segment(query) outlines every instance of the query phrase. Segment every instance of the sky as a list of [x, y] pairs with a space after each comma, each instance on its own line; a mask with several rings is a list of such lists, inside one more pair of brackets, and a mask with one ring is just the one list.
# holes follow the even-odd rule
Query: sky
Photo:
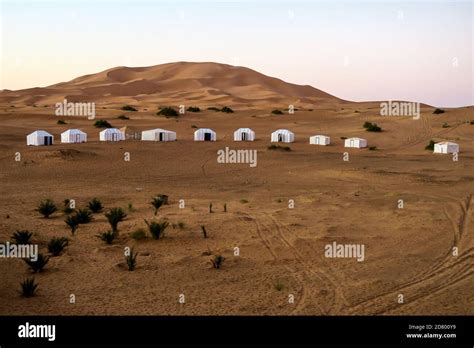
[[473, 74], [474, 69], [473, 54], [474, 8], [473, 1], [299, 1], [268, 1], [262, 0], [228, 1], [29, 1], [0, 0], [0, 89], [17, 89], [46, 86], [118, 66], [147, 66], [178, 61], [209, 61], [244, 66], [289, 82], [313, 86], [344, 99], [356, 101], [381, 100], [407, 100], [448, 107], [474, 105]]

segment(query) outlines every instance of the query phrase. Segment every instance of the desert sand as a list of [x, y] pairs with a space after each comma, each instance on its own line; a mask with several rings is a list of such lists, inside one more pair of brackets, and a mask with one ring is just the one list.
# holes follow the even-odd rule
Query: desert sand
[[[51, 237], [69, 237], [70, 243], [61, 256], [51, 258], [43, 273], [34, 275], [39, 285], [37, 297], [21, 298], [19, 282], [32, 275], [23, 261], [18, 259], [0, 259], [0, 314], [117, 315], [389, 315], [474, 315], [473, 271], [474, 247], [473, 205], [474, 201], [474, 117], [472, 107], [445, 109], [445, 114], [433, 115], [434, 106], [421, 105], [421, 118], [379, 116], [379, 102], [356, 103], [345, 101], [308, 86], [293, 85], [246, 69], [216, 64], [178, 63], [146, 68], [116, 68], [45, 88], [0, 92], [0, 173], [1, 177], [0, 240], [7, 241], [15, 230], [27, 229], [35, 233], [32, 239], [44, 254]], [[55, 117], [53, 104], [64, 99], [96, 102], [97, 119], [105, 119], [115, 127], [131, 126], [140, 130], [162, 128], [177, 131], [177, 142], [162, 143], [128, 140], [116, 143], [99, 143], [99, 131], [87, 117]], [[84, 207], [93, 196], [101, 199], [106, 208], [123, 207], [129, 216], [119, 226], [119, 238], [110, 246], [95, 236], [110, 228], [103, 214], [95, 214], [92, 223], [81, 225], [73, 237], [64, 222], [64, 214], [59, 211], [46, 220], [35, 210], [41, 199], [52, 198], [60, 208], [64, 199], [75, 199], [77, 207]], [[130, 234], [155, 217], [150, 198], [160, 193], [169, 195], [169, 204], [159, 209], [156, 219], [165, 218], [171, 223], [185, 223], [183, 228], [169, 226], [163, 239], [134, 240]], [[216, 152], [227, 146], [232, 149], [257, 149], [258, 165], [253, 169], [247, 164], [218, 164]], [[325, 258], [324, 247], [332, 242], [365, 244], [365, 260]], [[268, 150], [271, 132], [282, 127], [294, 131], [296, 139], [289, 152]], [[461, 150], [457, 163], [448, 155], [438, 155], [424, 149], [430, 140], [458, 142]], [[26, 147], [26, 135], [39, 128], [55, 135], [55, 145], [47, 147]], [[170, 118], [155, 115], [159, 106], [200, 106], [203, 111]], [[87, 144], [60, 144], [60, 132], [74, 127], [89, 133]], [[193, 142], [194, 126], [211, 128], [217, 132], [217, 142]], [[344, 148], [342, 137], [363, 137], [377, 150]], [[251, 127], [256, 133], [256, 142], [233, 142], [233, 132], [239, 127]], [[123, 249], [128, 246], [139, 252], [136, 271], [129, 272], [124, 265]], [[329, 134], [332, 144], [328, 147], [309, 145], [309, 135]], [[365, 121], [375, 122], [384, 129], [381, 133], [366, 132], [362, 125]], [[226, 258], [221, 269], [213, 269], [209, 259], [218, 253]], [[290, 103], [299, 109], [293, 114], [273, 115], [272, 109], [286, 109]], [[228, 105], [236, 111], [232, 114], [210, 111], [205, 108]], [[125, 103], [138, 108], [137, 113], [119, 110]], [[205, 226], [209, 236], [203, 239], [201, 225]], [[459, 247], [459, 256], [452, 256], [452, 247]], [[185, 294], [185, 304], [179, 303], [179, 294]], [[399, 198], [404, 201], [404, 209], [397, 208]], [[130, 161], [124, 161], [124, 152], [130, 152]], [[343, 152], [349, 152], [349, 161], [343, 161]], [[69, 303], [71, 293], [77, 298], [74, 304]], [[58, 118], [64, 119], [68, 124], [57, 125]], [[21, 153], [21, 161], [15, 161], [16, 152]], [[234, 247], [239, 247], [240, 255], [234, 256]], [[116, 119], [124, 113], [130, 120]], [[294, 208], [288, 208], [289, 199], [294, 201]], [[405, 298], [403, 303], [397, 302], [400, 294]], [[186, 208], [178, 208], [182, 198]]]

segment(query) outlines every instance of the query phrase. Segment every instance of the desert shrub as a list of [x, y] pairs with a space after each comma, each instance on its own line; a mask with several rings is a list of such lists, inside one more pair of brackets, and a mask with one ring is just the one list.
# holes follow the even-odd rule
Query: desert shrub
[[129, 105], [126, 105], [122, 107], [121, 110], [126, 111], [130, 111], [134, 112], [138, 111], [137, 109]]
[[44, 216], [44, 218], [49, 218], [50, 215], [57, 211], [57, 207], [54, 202], [50, 199], [46, 199], [40, 203], [37, 209], [37, 210], [40, 214]]
[[79, 225], [79, 223], [76, 215], [68, 215], [64, 221], [71, 230], [72, 235], [74, 235], [74, 234], [77, 229]]
[[372, 151], [377, 150], [377, 147], [375, 146], [370, 146], [369, 149], [370, 150]]
[[213, 204], [211, 202], [209, 205], [209, 213], [213, 213], [212, 206], [213, 208]]
[[207, 238], [207, 232], [205, 226], [202, 225], [201, 227], [204, 238]]
[[186, 224], [184, 222], [180, 221], [179, 221], [177, 225], [180, 229], [184, 229], [186, 226]]
[[443, 122], [442, 128], [448, 128], [451, 126], [449, 124], [445, 122], [444, 124]]
[[192, 112], [199, 112], [201, 111], [199, 107], [195, 107], [192, 106], [188, 107], [187, 111]]
[[425, 150], [429, 150], [433, 151], [434, 149], [435, 141], [431, 140], [430, 140], [429, 144], [425, 147]]
[[275, 150], [284, 151], [288, 152], [291, 151], [291, 148], [287, 146], [282, 146], [273, 144], [267, 147], [268, 150]]
[[63, 202], [64, 206], [63, 211], [63, 213], [67, 215], [71, 214], [74, 210], [75, 209], [71, 208], [70, 201], [69, 199], [65, 199]]
[[218, 112], [222, 110], [216, 107], [208, 107], [207, 110], [215, 111]]
[[35, 296], [38, 285], [39, 284], [35, 283], [35, 279], [36, 278], [32, 277], [31, 278], [27, 278], [27, 279], [20, 283], [21, 287], [21, 293], [22, 297], [31, 297]]
[[227, 212], [227, 204], [225, 203], [223, 208], [224, 212]]
[[104, 120], [96, 120], [94, 124], [95, 127], [98, 128], [112, 128], [112, 126], [108, 121]]
[[441, 114], [446, 112], [442, 109], [436, 108], [433, 112], [433, 114]]
[[146, 231], [144, 229], [140, 228], [131, 233], [131, 238], [135, 240], [141, 240], [146, 239]]
[[48, 250], [52, 255], [53, 256], [59, 256], [65, 247], [68, 245], [69, 241], [67, 238], [63, 237], [53, 237], [48, 244]]
[[63, 125], [67, 123], [63, 120], [59, 120], [58, 119], [57, 124]]
[[273, 109], [271, 113], [277, 115], [282, 115], [283, 113], [281, 110], [277, 109], [274, 110]]
[[216, 255], [210, 260], [213, 267], [215, 269], [220, 269], [225, 259], [222, 255]]
[[37, 258], [37, 260], [27, 259], [23, 259], [25, 262], [29, 267], [33, 273], [42, 272], [44, 268], [49, 261], [49, 256], [46, 256], [41, 253], [38, 253]]
[[112, 228], [112, 232], [117, 232], [119, 222], [123, 221], [127, 215], [123, 210], [122, 208], [118, 207], [109, 210], [109, 212], [105, 213], [106, 218], [107, 217], [108, 221]]
[[136, 266], [136, 260], [138, 253], [134, 253], [134, 249], [132, 248], [130, 251], [130, 252], [125, 258], [128, 268], [129, 271], [131, 271], [135, 270]]
[[474, 125], [474, 120], [471, 120], [470, 123], [472, 125]]
[[83, 208], [77, 210], [74, 215], [76, 219], [79, 224], [86, 224], [91, 222], [92, 218], [92, 212], [87, 208]]
[[153, 239], [158, 240], [159, 238], [164, 236], [164, 232], [167, 227], [169, 226], [169, 222], [165, 220], [161, 220], [158, 222], [154, 221], [148, 222], [146, 219], [144, 220], [148, 227], [150, 233]]
[[195, 129], [199, 128], [195, 125], [191, 125], [191, 128]]
[[250, 202], [246, 199], [242, 199], [241, 198], [240, 203], [245, 204]]
[[339, 138], [342, 140], [346, 140], [347, 138], [348, 137], [343, 137], [343, 136]]
[[163, 107], [159, 112], [158, 110], [157, 115], [159, 115], [167, 117], [175, 117], [179, 116], [177, 111], [174, 108], [170, 107]]
[[230, 107], [224, 106], [221, 110], [221, 112], [228, 113], [234, 113], [234, 112]]
[[363, 128], [365, 128], [366, 129], [372, 125], [372, 123], [367, 121], [365, 123], [364, 121]]
[[103, 210], [103, 206], [101, 202], [98, 198], [94, 197], [91, 201], [88, 202], [88, 209], [93, 213], [98, 213]]
[[373, 132], [381, 132], [382, 130], [383, 129], [376, 124], [377, 123], [365, 122], [363, 126], [366, 130], [366, 131]]
[[115, 239], [116, 235], [116, 233], [110, 230], [99, 234], [98, 236], [100, 239], [108, 244], [112, 244], [114, 239]]
[[130, 118], [128, 116], [124, 115], [120, 115], [116, 118], [118, 119], [125, 120], [129, 120]]
[[154, 197], [153, 197], [151, 202], [150, 202], [153, 207], [155, 208], [154, 215], [157, 215], [157, 213], [159, 209], [164, 203], [164, 199], [162, 195], [158, 195]]
[[30, 244], [30, 240], [33, 234], [34, 233], [27, 231], [29, 230], [18, 230], [10, 237], [14, 240], [15, 244], [22, 244], [22, 245], [26, 244]]

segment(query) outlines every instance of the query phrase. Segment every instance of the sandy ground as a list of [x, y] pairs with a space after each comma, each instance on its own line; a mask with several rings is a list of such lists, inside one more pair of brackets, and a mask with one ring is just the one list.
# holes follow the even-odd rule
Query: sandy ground
[[[271, 107], [226, 114], [210, 112], [188, 113], [177, 120], [155, 116], [152, 111], [122, 112], [113, 106], [98, 109], [98, 118], [106, 119], [115, 126], [131, 125], [142, 130], [159, 127], [177, 131], [178, 141], [170, 143], [127, 141], [116, 143], [99, 143], [98, 130], [84, 117], [64, 117], [68, 125], [57, 125], [53, 107], [14, 105], [3, 103], [0, 107], [0, 173], [1, 179], [0, 240], [8, 240], [16, 229], [28, 229], [34, 232], [33, 240], [45, 253], [47, 243], [53, 236], [68, 236], [70, 243], [63, 255], [51, 259], [44, 272], [35, 276], [39, 284], [38, 296], [26, 299], [19, 296], [20, 281], [31, 275], [25, 263], [17, 259], [0, 259], [0, 314], [258, 315], [415, 314], [474, 314], [473, 270], [474, 250], [473, 198], [474, 190], [474, 126], [465, 122], [474, 119], [473, 108], [450, 109], [443, 115], [432, 115], [433, 108], [422, 108], [422, 119], [378, 116], [379, 106], [373, 103], [330, 104], [289, 115], [271, 115]], [[100, 197], [106, 208], [119, 207], [127, 208], [128, 218], [119, 225], [120, 238], [110, 246], [97, 238], [97, 234], [110, 228], [103, 214], [96, 214], [92, 223], [80, 226], [74, 237], [66, 226], [61, 212], [45, 220], [34, 210], [40, 200], [50, 197], [60, 206], [65, 198], [73, 198], [81, 208], [93, 197]], [[169, 194], [170, 203], [159, 210], [157, 217], [186, 224], [183, 229], [169, 227], [164, 238], [135, 241], [129, 235], [138, 228], [145, 228], [144, 219], [154, 219], [150, 198], [157, 193]], [[216, 151], [227, 146], [233, 149], [258, 149], [258, 166], [252, 169], [246, 164], [218, 164]], [[324, 246], [331, 242], [365, 244], [365, 260], [325, 258]], [[271, 131], [286, 127], [296, 134], [291, 152], [267, 151]], [[430, 139], [455, 141], [461, 145], [459, 162], [453, 162], [450, 155], [436, 155], [423, 149]], [[49, 147], [26, 147], [25, 135], [36, 129], [44, 129], [54, 134], [56, 145]], [[59, 144], [60, 132], [69, 128], [79, 128], [87, 132], [90, 140], [87, 144]], [[192, 142], [193, 126], [213, 128], [219, 140], [213, 144]], [[376, 151], [343, 148], [341, 137], [363, 136]], [[258, 140], [251, 143], [232, 142], [233, 131], [240, 127], [252, 127]], [[125, 246], [133, 246], [139, 252], [137, 269], [133, 272], [125, 270], [123, 252]], [[331, 135], [332, 145], [327, 147], [308, 145], [308, 136], [319, 133]], [[209, 252], [226, 256], [222, 269], [216, 270], [211, 267]], [[381, 133], [368, 133], [361, 127], [365, 120], [374, 121], [385, 130]], [[123, 112], [132, 117], [129, 121], [115, 119]], [[210, 238], [203, 238], [200, 225], [205, 225]], [[454, 245], [460, 249], [456, 258], [450, 253]], [[404, 199], [404, 209], [397, 209], [398, 199]], [[345, 150], [351, 155], [348, 162], [342, 161]], [[76, 304], [69, 304], [70, 294], [76, 295]], [[180, 199], [186, 201], [184, 210], [177, 207]], [[129, 152], [132, 160], [124, 162], [124, 152]], [[185, 304], [179, 304], [179, 294], [185, 294]], [[16, 151], [21, 153], [21, 162], [14, 161]], [[296, 203], [293, 209], [287, 208], [290, 199]], [[234, 256], [234, 247], [240, 248], [240, 256]], [[398, 303], [399, 294], [404, 295], [404, 303]], [[212, 201], [214, 213], [207, 212]], [[288, 301], [290, 295], [294, 295], [294, 304]]]

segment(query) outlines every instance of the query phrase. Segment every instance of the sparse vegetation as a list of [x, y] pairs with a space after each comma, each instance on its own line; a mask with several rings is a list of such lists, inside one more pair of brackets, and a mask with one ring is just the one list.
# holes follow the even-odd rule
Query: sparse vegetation
[[434, 149], [435, 141], [431, 140], [430, 140], [429, 144], [425, 147], [425, 150], [429, 150], [433, 151]]
[[130, 118], [128, 116], [124, 115], [121, 115], [117, 116], [117, 119], [125, 120], [129, 120]]
[[377, 147], [375, 146], [370, 146], [369, 149], [370, 150], [372, 151], [377, 150]]
[[131, 238], [135, 240], [141, 240], [146, 239], [146, 231], [142, 228], [140, 228], [131, 233]]
[[227, 205], [225, 202], [224, 207], [224, 212], [227, 212]]
[[104, 120], [96, 120], [94, 124], [95, 127], [98, 128], [112, 128], [112, 126], [108, 121]]
[[88, 206], [89, 210], [93, 213], [98, 213], [102, 211], [103, 210], [103, 206], [101, 202], [98, 198], [94, 197], [91, 201], [88, 202]]
[[72, 213], [74, 210], [75, 209], [71, 208], [70, 200], [68, 199], [66, 199], [63, 201], [64, 205], [63, 213], [67, 215]]
[[105, 215], [107, 217], [108, 221], [112, 228], [113, 233], [118, 231], [118, 224], [125, 219], [127, 215], [123, 210], [122, 208], [118, 207], [109, 210]]
[[438, 108], [436, 108], [433, 112], [433, 114], [440, 114], [445, 113], [445, 110]]
[[191, 128], [195, 129], [199, 128], [195, 125], [191, 125]]
[[20, 283], [21, 287], [21, 293], [22, 297], [26, 297], [27, 298], [35, 296], [37, 291], [38, 285], [35, 281], [35, 277], [30, 277], [32, 278], [27, 278], [27, 279]]
[[209, 205], [209, 213], [213, 213], [212, 206], [213, 208], [213, 204], [211, 202]]
[[365, 131], [374, 132], [381, 132], [382, 130], [381, 126], [380, 128], [376, 123], [367, 122], [367, 120], [363, 125], [363, 127], [367, 130]]
[[164, 198], [162, 195], [158, 195], [154, 197], [153, 196], [151, 203], [151, 205], [155, 208], [154, 215], [157, 215], [157, 213], [159, 209], [164, 203]]
[[33, 234], [34, 233], [27, 231], [29, 230], [17, 230], [11, 237], [13, 240], [15, 244], [22, 245], [29, 244], [31, 243], [30, 240]]
[[55, 237], [50, 240], [50, 241], [48, 245], [48, 250], [52, 255], [53, 256], [59, 256], [66, 246], [68, 245], [69, 241], [67, 238], [63, 237]]
[[342, 140], [346, 140], [348, 138], [343, 136], [339, 138]]
[[204, 238], [207, 238], [207, 232], [205, 226], [202, 225], [201, 227], [203, 234]]
[[79, 225], [76, 215], [70, 215], [66, 217], [65, 222], [71, 230], [72, 235], [74, 235]]
[[121, 110], [126, 111], [130, 111], [134, 112], [138, 111], [137, 109], [129, 105], [126, 105], [122, 107]]
[[201, 111], [199, 107], [195, 107], [192, 106], [188, 107], [187, 111], [192, 112], [199, 112]]
[[67, 124], [64, 120], [58, 120], [57, 123], [58, 124], [62, 125]]
[[98, 236], [100, 239], [108, 244], [112, 244], [114, 239], [115, 239], [116, 235], [116, 233], [112, 231], [108, 230], [108, 231], [101, 233]]
[[284, 151], [288, 152], [292, 150], [291, 149], [289, 146], [282, 146], [273, 144], [267, 147], [268, 150], [275, 150]]
[[210, 260], [213, 267], [215, 269], [220, 269], [225, 259], [222, 255], [216, 255]]
[[25, 262], [29, 267], [33, 273], [37, 273], [42, 272], [44, 268], [49, 261], [49, 256], [46, 256], [41, 253], [38, 253], [37, 258], [36, 260], [28, 259], [23, 259]]
[[228, 113], [234, 113], [234, 112], [230, 107], [224, 106], [221, 110], [221, 112]]
[[77, 210], [74, 215], [76, 219], [79, 224], [86, 224], [91, 222], [92, 218], [92, 212], [87, 208], [83, 208]]
[[53, 213], [57, 211], [57, 207], [54, 202], [50, 199], [46, 199], [40, 203], [37, 210], [40, 214], [44, 216], [44, 218], [49, 218]]
[[163, 107], [159, 112], [158, 110], [157, 115], [159, 115], [167, 117], [178, 117], [179, 115], [177, 111], [174, 108], [170, 107]]
[[138, 255], [138, 253], [134, 253], [134, 249], [132, 247], [129, 254], [127, 254], [125, 258], [128, 268], [129, 271], [134, 271], [136, 268], [136, 259]]
[[155, 221], [148, 222], [146, 219], [144, 220], [148, 227], [150, 233], [153, 239], [157, 240], [164, 236], [164, 232], [169, 225], [169, 222], [165, 220], [160, 220], [159, 222]]
[[282, 115], [283, 113], [281, 110], [277, 109], [274, 110], [273, 109], [271, 113], [277, 115]]

